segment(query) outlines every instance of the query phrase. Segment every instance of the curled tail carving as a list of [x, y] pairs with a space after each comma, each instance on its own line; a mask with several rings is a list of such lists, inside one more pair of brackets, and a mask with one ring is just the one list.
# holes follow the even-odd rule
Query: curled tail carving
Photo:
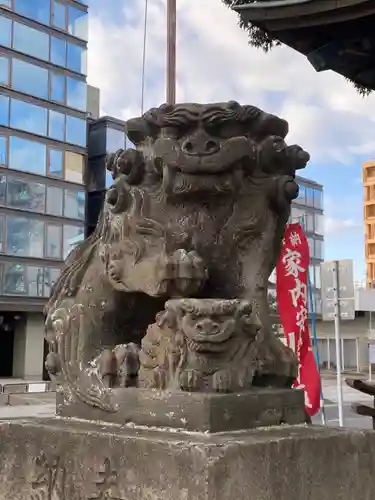
[[54, 340], [50, 341], [50, 358], [55, 359], [55, 370], [48, 369], [52, 372], [55, 371], [58, 380], [62, 382], [68, 389], [73, 397], [82, 402], [103, 410], [107, 412], [115, 412], [116, 408], [111, 399], [111, 390], [106, 387], [94, 367], [86, 366], [82, 366], [82, 362], [79, 358], [78, 351], [81, 336], [84, 335], [82, 324], [82, 320], [84, 312], [84, 307], [80, 304], [74, 304], [70, 307], [62, 307], [55, 310], [50, 319], [50, 327], [52, 327]]

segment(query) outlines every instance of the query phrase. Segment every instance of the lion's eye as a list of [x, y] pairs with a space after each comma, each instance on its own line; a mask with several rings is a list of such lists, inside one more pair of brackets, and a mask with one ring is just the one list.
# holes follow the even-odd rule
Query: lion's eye
[[178, 130], [177, 128], [171, 127], [166, 127], [162, 129], [161, 133], [161, 137], [175, 139], [177, 139], [179, 135]]
[[228, 123], [226, 124], [221, 125], [223, 126], [217, 128], [217, 135], [223, 138], [224, 139], [228, 139], [234, 137], [242, 136], [245, 134], [244, 133], [241, 126], [237, 124], [233, 123]]

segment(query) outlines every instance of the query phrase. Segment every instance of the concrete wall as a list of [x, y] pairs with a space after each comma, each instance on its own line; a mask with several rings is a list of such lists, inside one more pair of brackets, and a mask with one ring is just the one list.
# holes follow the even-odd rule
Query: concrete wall
[[[360, 317], [350, 321], [340, 321], [340, 328], [341, 350], [342, 355], [341, 360], [342, 365], [345, 370], [353, 370], [364, 371], [368, 369], [369, 359], [369, 351], [368, 347], [369, 337], [369, 321], [368, 317]], [[320, 361], [332, 369], [336, 366], [336, 349], [334, 323], [329, 322], [317, 321], [317, 335], [319, 343], [319, 349]]]
[[26, 313], [17, 324], [14, 336], [13, 377], [22, 378], [28, 380], [37, 380], [41, 381], [43, 377], [44, 334], [44, 322], [42, 313]]
[[[367, 337], [369, 328], [369, 317], [358, 317], [354, 320], [342, 321], [340, 323], [340, 333], [342, 337], [346, 337], [350, 338], [355, 337]], [[334, 336], [334, 322], [322, 321], [317, 321], [316, 325], [318, 337]]]

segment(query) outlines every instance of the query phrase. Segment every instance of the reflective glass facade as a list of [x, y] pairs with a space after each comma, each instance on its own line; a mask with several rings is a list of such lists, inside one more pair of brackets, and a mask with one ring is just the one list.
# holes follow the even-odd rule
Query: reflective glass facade
[[86, 73], [88, 24], [87, 1], [76, 0], [0, 0], [0, 295], [20, 297], [47, 297], [59, 274], [63, 259], [84, 238], [84, 224], [86, 211], [85, 166], [87, 162], [87, 94]]
[[293, 202], [292, 211], [292, 221], [300, 220], [303, 224], [308, 241], [310, 250], [310, 264], [309, 275], [313, 291], [315, 311], [317, 314], [321, 314], [321, 303], [320, 298], [321, 289], [320, 266], [321, 261], [324, 260], [324, 233], [323, 190], [322, 186], [309, 180], [301, 178], [297, 178], [299, 186], [299, 197]]
[[[304, 178], [297, 177], [297, 181], [299, 185], [299, 195], [297, 199], [293, 201], [292, 206], [290, 222], [295, 222], [299, 221], [304, 227], [308, 242], [310, 251], [310, 262], [309, 277], [311, 282], [313, 295], [314, 310], [317, 314], [321, 314], [321, 287], [320, 264], [324, 259], [324, 237], [323, 186]], [[271, 285], [276, 282], [276, 273], [274, 271], [270, 278]], [[270, 290], [270, 295], [275, 294], [275, 290]]]

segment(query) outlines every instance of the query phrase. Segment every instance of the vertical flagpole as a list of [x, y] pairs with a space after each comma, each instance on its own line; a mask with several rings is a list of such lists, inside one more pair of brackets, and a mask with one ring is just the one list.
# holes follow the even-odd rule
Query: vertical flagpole
[[[326, 422], [325, 405], [324, 398], [320, 365], [319, 345], [317, 336], [316, 325], [315, 307], [313, 297], [312, 284], [311, 282], [310, 269], [308, 269], [308, 290], [310, 307], [311, 317], [311, 323], [313, 334], [313, 341], [315, 353], [320, 382], [320, 389], [321, 409], [322, 411], [321, 415], [322, 419], [322, 424], [326, 426]], [[301, 219], [303, 229], [305, 230], [305, 219], [303, 215]]]
[[176, 100], [176, 0], [167, 0], [167, 63], [166, 86], [166, 99], [168, 104], [175, 104]]
[[341, 343], [340, 334], [340, 315], [339, 292], [339, 276], [338, 278], [339, 266], [338, 261], [333, 261], [333, 283], [334, 305], [334, 317], [335, 333], [336, 355], [337, 384], [338, 408], [339, 426], [344, 427], [343, 404], [343, 399], [342, 382], [341, 378], [342, 374]]
[[147, 32], [148, 10], [148, 0], [145, 0], [144, 21], [144, 29], [143, 44], [142, 65], [142, 69], [141, 92], [141, 114], [145, 113], [144, 112], [145, 85], [146, 62], [147, 37]]
[[313, 341], [317, 365], [319, 374], [320, 382], [320, 394], [322, 415], [322, 424], [326, 426], [326, 422], [325, 405], [323, 392], [322, 385], [322, 380], [320, 366], [319, 343], [318, 343], [316, 327], [316, 320], [314, 302], [313, 298], [312, 285], [310, 275], [310, 270], [308, 270], [308, 284], [309, 298], [311, 314], [311, 323], [313, 334]]

